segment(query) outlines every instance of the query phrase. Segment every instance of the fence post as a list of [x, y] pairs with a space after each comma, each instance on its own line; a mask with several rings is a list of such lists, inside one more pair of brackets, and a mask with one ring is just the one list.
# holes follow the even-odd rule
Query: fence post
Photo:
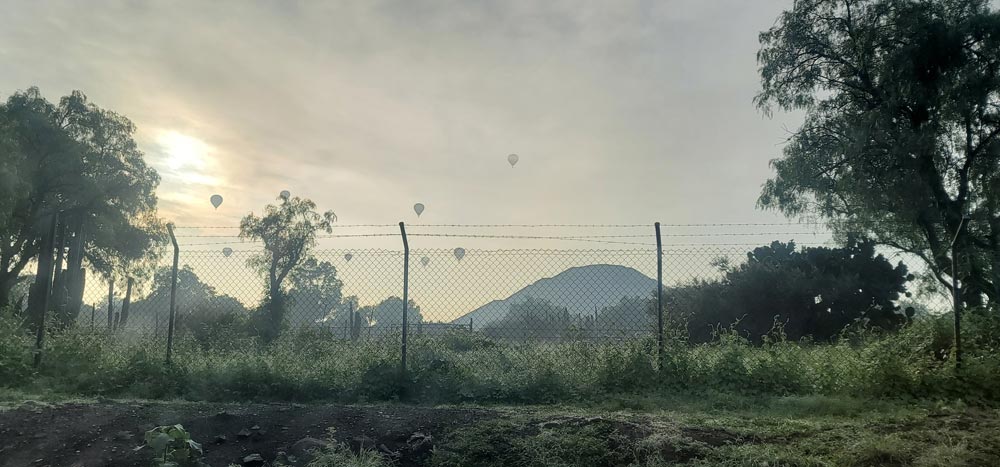
[[51, 292], [53, 277], [53, 253], [55, 237], [58, 223], [58, 211], [52, 214], [51, 225], [48, 234], [44, 239], [42, 254], [40, 254], [38, 262], [38, 269], [44, 276], [44, 281], [41, 285], [40, 290], [36, 290], [40, 295], [38, 311], [36, 342], [34, 358], [34, 366], [39, 368], [41, 361], [41, 356], [44, 341], [45, 323], [45, 319], [49, 303], [49, 297]]
[[91, 308], [92, 308], [91, 319], [91, 330], [93, 330], [95, 326], [96, 306], [97, 305], [92, 303]]
[[172, 346], [174, 329], [176, 290], [178, 272], [179, 252], [179, 247], [174, 234], [172, 224], [167, 224], [168, 231], [173, 247], [173, 258], [171, 278], [170, 299], [168, 323], [167, 345], [166, 354], [166, 361], [169, 365], [172, 355]]
[[469, 330], [470, 332], [474, 332], [473, 322], [473, 318], [471, 316], [469, 319]]
[[657, 324], [657, 368], [662, 368], [664, 349], [664, 327], [662, 298], [663, 298], [662, 244], [660, 226], [660, 222], [655, 222], [654, 226], [656, 236], [657, 254], [657, 315], [658, 319]]
[[409, 247], [404, 222], [399, 222], [400, 229], [404, 250], [403, 292], [402, 303], [402, 333], [401, 356], [401, 374], [405, 379], [407, 363], [407, 338], [408, 316], [407, 317], [408, 300]]
[[968, 216], [964, 216], [961, 220], [957, 230], [951, 242], [951, 267], [954, 321], [955, 343], [956, 369], [960, 370], [962, 366], [963, 355], [961, 337], [961, 315], [963, 310], [963, 306], [961, 296], [961, 287], [958, 279], [957, 256], [957, 242], [958, 238], [961, 233]]

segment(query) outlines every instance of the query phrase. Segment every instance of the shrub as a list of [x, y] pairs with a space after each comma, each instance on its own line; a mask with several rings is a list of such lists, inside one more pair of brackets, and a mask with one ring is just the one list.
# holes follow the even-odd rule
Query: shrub
[[905, 315], [898, 313], [895, 302], [904, 291], [908, 276], [905, 266], [900, 263], [894, 267], [885, 257], [876, 254], [874, 242], [849, 239], [847, 246], [840, 248], [813, 247], [797, 250], [794, 242], [785, 243], [777, 242], [754, 249], [743, 264], [731, 267], [725, 260], [717, 263], [723, 275], [719, 280], [697, 281], [687, 286], [675, 288], [668, 296], [667, 307], [675, 319], [689, 322], [693, 342], [708, 342], [714, 339], [713, 328], [732, 327], [757, 344], [768, 334], [776, 317], [784, 324], [784, 330], [792, 341], [807, 337], [826, 342], [834, 340], [844, 328], [858, 322], [882, 329], [898, 330], [906, 321]]
[[32, 358], [31, 348], [32, 344], [30, 337], [23, 329], [17, 319], [7, 309], [1, 309], [0, 314], [0, 385], [7, 386], [15, 386], [23, 383], [28, 379], [32, 372], [31, 362]]
[[16, 323], [0, 320], [0, 367], [8, 385], [36, 384], [56, 391], [88, 395], [130, 395], [142, 397], [181, 397], [206, 400], [249, 400], [254, 399], [359, 401], [400, 399], [433, 402], [490, 401], [536, 403], [602, 398], [605, 394], [667, 391], [714, 391], [771, 395], [849, 395], [882, 397], [959, 398], [983, 401], [1000, 401], [1000, 390], [994, 383], [1000, 375], [1000, 354], [993, 351], [995, 322], [984, 316], [969, 320], [964, 369], [957, 373], [951, 352], [942, 353], [947, 337], [946, 318], [923, 317], [895, 333], [859, 328], [830, 345], [786, 340], [779, 328], [757, 344], [732, 329], [722, 330], [711, 344], [689, 344], [680, 336], [670, 336], [658, 371], [654, 340], [510, 342], [489, 340], [471, 333], [439, 337], [423, 336], [410, 342], [407, 377], [402, 378], [396, 340], [348, 341], [323, 330], [288, 332], [269, 344], [235, 335], [222, 336], [208, 347], [191, 335], [176, 340], [173, 364], [163, 362], [164, 342], [123, 334], [110, 334], [74, 327], [50, 334], [42, 365], [35, 374], [30, 367], [30, 338]]

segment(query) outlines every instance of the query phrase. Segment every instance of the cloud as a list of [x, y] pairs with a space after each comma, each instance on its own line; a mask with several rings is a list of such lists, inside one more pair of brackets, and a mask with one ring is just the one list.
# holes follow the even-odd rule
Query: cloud
[[[796, 116], [763, 119], [750, 103], [758, 85], [755, 58], [757, 32], [771, 25], [786, 1], [479, 2], [404, 1], [350, 2], [26, 2], [6, 7], [7, 22], [0, 30], [0, 53], [7, 70], [0, 78], [0, 93], [38, 84], [52, 100], [72, 89], [82, 89], [97, 103], [130, 116], [140, 128], [140, 142], [165, 179], [160, 194], [162, 210], [180, 224], [195, 222], [234, 224], [246, 211], [257, 210], [283, 189], [315, 199], [321, 208], [335, 208], [343, 222], [392, 221], [408, 217], [414, 201], [428, 204], [427, 219], [445, 222], [514, 222], [751, 220], [771, 217], [753, 210], [757, 191], [769, 173], [767, 161], [779, 155], [784, 124]], [[186, 136], [212, 147], [214, 164], [193, 175], [169, 168], [156, 139], [166, 131]], [[215, 191], [227, 197], [224, 209], [212, 210], [207, 199]], [[507, 153], [520, 153], [522, 162], [513, 170], [506, 165]]]

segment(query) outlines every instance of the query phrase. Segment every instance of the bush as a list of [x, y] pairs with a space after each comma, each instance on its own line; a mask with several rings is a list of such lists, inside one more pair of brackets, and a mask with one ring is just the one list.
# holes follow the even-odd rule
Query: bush
[[25, 383], [32, 373], [32, 342], [29, 335], [21, 327], [19, 321], [6, 309], [0, 309], [0, 385], [11, 387]]
[[907, 270], [901, 263], [894, 267], [885, 257], [876, 254], [875, 243], [850, 239], [844, 248], [813, 247], [797, 250], [794, 242], [785, 243], [777, 242], [754, 249], [743, 264], [731, 267], [726, 260], [717, 262], [723, 277], [716, 280], [698, 281], [683, 287], [674, 288], [667, 296], [667, 307], [676, 320], [688, 322], [693, 342], [711, 342], [715, 329], [732, 327], [753, 342], [758, 344], [769, 333], [775, 320], [782, 322], [789, 339], [797, 341], [805, 336], [824, 343], [834, 341], [846, 327], [862, 322], [867, 326], [890, 330], [899, 329], [907, 320], [895, 303], [906, 290]]
[[403, 400], [431, 402], [491, 401], [525, 403], [543, 403], [601, 399], [610, 393], [653, 393], [662, 391], [721, 392], [768, 395], [848, 395], [872, 397], [961, 398], [976, 401], [999, 401], [1000, 354], [994, 351], [996, 322], [985, 316], [969, 320], [964, 369], [956, 373], [953, 357], [943, 344], [949, 342], [947, 317], [921, 317], [897, 333], [857, 328], [831, 345], [787, 340], [778, 328], [757, 344], [732, 329], [721, 331], [710, 344], [689, 344], [679, 335], [669, 335], [659, 371], [656, 367], [656, 345], [652, 339], [616, 341], [595, 340], [526, 342], [494, 341], [472, 333], [414, 338], [410, 345], [407, 377], [401, 378], [397, 340], [349, 341], [323, 330], [288, 332], [269, 344], [230, 333], [209, 344], [189, 335], [176, 340], [173, 365], [164, 363], [164, 341], [94, 331], [76, 327], [50, 334], [41, 367], [34, 373], [30, 366], [30, 338], [15, 322], [0, 320], [0, 367], [7, 385], [33, 385], [71, 394], [152, 397], [183, 397], [202, 400], [329, 400], [342, 401]]

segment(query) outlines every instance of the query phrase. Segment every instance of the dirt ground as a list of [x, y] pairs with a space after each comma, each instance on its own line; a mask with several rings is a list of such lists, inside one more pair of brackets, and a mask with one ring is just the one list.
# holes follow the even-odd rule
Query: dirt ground
[[277, 404], [212, 404], [204, 403], [109, 402], [92, 404], [71, 403], [54, 406], [29, 404], [0, 413], [0, 467], [48, 466], [55, 467], [148, 466], [152, 455], [148, 449], [135, 450], [143, 444], [143, 433], [157, 425], [182, 424], [195, 440], [203, 444], [206, 462], [211, 466], [240, 465], [250, 454], [259, 454], [268, 462], [274, 461], [279, 452], [292, 453], [295, 443], [306, 438], [328, 439], [327, 428], [336, 427], [335, 438], [356, 447], [361, 444], [396, 458], [399, 466], [418, 465], [429, 453], [429, 446], [416, 448], [413, 436], [437, 437], [457, 428], [484, 419], [498, 416], [496, 412], [474, 409], [441, 409], [406, 406], [344, 406]]
[[[309, 460], [308, 449], [323, 445], [333, 427], [335, 440], [357, 451], [360, 447], [378, 452], [395, 467], [432, 466], [445, 467], [528, 465], [620, 466], [625, 465], [915, 465], [996, 466], [1000, 457], [1000, 409], [921, 403], [884, 402], [825, 398], [782, 398], [769, 401], [714, 399], [707, 403], [694, 399], [660, 400], [641, 410], [619, 410], [612, 407], [426, 407], [406, 405], [234, 404], [166, 401], [24, 402], [21, 398], [0, 408], [0, 467], [50, 467], [150, 466], [153, 452], [143, 446], [143, 433], [159, 425], [182, 424], [204, 448], [205, 462], [212, 467], [265, 467], [280, 459], [283, 465], [302, 466]], [[734, 403], [730, 408], [714, 407]]]

